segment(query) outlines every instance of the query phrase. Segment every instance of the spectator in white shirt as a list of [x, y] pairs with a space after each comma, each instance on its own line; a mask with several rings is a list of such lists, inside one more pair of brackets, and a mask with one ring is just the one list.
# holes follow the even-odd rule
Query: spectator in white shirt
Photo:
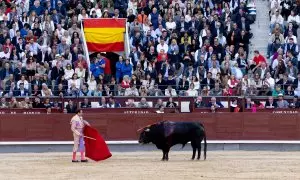
[[277, 10], [275, 14], [271, 17], [270, 30], [270, 32], [271, 34], [275, 26], [275, 24], [279, 23], [278, 24], [283, 28], [283, 24], [284, 20], [282, 16], [280, 14], [278, 10]]
[[166, 45], [164, 39], [160, 39], [160, 42], [157, 46], [157, 52], [161, 52], [161, 50], [164, 50], [164, 52], [168, 52], [168, 48], [169, 50], [167, 43]]
[[191, 96], [195, 97], [198, 96], [198, 92], [194, 87], [194, 83], [191, 83], [189, 88], [186, 92], [186, 96]]
[[275, 81], [273, 77], [272, 79], [270, 72], [267, 72], [266, 75], [266, 77], [263, 83], [273, 90], [275, 86]]
[[177, 94], [176, 90], [172, 88], [173, 87], [169, 85], [167, 88], [166, 90], [165, 88], [165, 96], [169, 97], [176, 96], [177, 96]]

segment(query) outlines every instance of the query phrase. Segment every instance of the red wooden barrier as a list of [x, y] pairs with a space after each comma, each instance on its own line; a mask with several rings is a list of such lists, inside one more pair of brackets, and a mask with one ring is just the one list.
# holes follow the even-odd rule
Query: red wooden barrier
[[[138, 136], [137, 130], [147, 125], [164, 120], [183, 121], [201, 121], [205, 126], [209, 140], [300, 140], [300, 113], [294, 114], [262, 112], [258, 113], [233, 113], [223, 112], [221, 113], [175, 113], [157, 114], [153, 113], [145, 114], [95, 113], [90, 113], [84, 114], [84, 119], [88, 120], [92, 126], [97, 128], [106, 140], [137, 140]], [[70, 128], [70, 120], [73, 114], [63, 114], [0, 114], [0, 141], [59, 141], [72, 140], [72, 134]]]

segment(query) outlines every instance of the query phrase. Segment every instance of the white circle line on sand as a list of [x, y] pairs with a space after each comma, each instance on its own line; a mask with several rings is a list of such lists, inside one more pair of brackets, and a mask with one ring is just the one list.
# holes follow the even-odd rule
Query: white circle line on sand
[[[221, 140], [210, 140], [206, 142], [209, 144], [300, 144], [300, 141], [280, 141], [260, 140]], [[73, 144], [73, 141], [2, 141], [1, 143], [0, 141], [0, 146], [13, 145], [68, 145]], [[107, 141], [105, 142], [109, 145], [127, 145], [138, 144], [138, 141]]]

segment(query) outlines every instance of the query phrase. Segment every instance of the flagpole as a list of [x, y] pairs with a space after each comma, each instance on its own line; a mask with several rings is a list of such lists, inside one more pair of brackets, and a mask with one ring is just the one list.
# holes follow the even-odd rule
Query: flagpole
[[82, 22], [83, 22], [85, 18], [81, 21], [81, 32], [83, 40], [83, 48], [86, 58], [86, 59], [88, 66], [89, 74], [89, 78], [91, 77], [90, 64], [90, 60], [89, 53], [86, 42], [84, 31], [83, 29], [84, 27]]

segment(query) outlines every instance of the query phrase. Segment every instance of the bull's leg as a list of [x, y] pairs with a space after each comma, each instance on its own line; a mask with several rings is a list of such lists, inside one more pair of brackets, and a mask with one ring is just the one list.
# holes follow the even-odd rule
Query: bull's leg
[[161, 150], [163, 151], [163, 156], [161, 160], [164, 161], [165, 159], [165, 153], [166, 155], [165, 150]]
[[198, 150], [198, 155], [197, 160], [200, 160], [201, 154], [201, 140], [198, 144], [197, 142], [198, 148], [197, 147]]
[[191, 141], [191, 145], [193, 150], [193, 154], [191, 159], [194, 160], [195, 159], [196, 151], [196, 146], [197, 148], [195, 141]]
[[169, 159], [169, 155], [168, 157], [169, 151], [171, 149], [167, 148], [169, 149], [166, 149], [165, 160], [168, 161]]

